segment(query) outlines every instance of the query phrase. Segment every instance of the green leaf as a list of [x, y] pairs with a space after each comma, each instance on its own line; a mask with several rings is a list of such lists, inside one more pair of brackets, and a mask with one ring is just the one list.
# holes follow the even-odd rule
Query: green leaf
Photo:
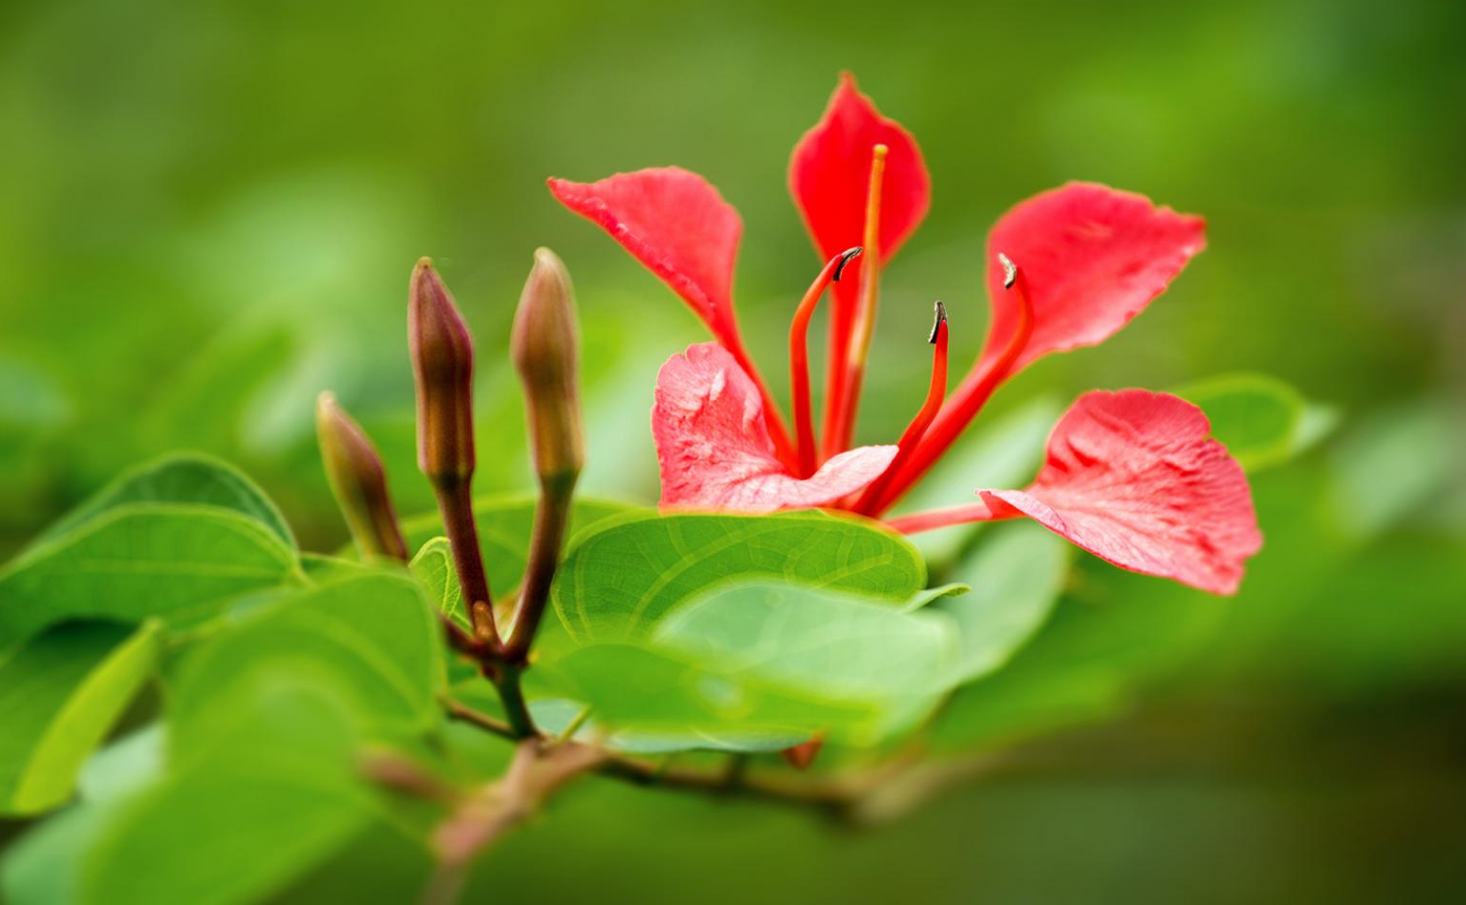
[[319, 584], [327, 583], [342, 578], [358, 575], [371, 570], [371, 566], [360, 561], [316, 553], [306, 552], [300, 555], [301, 569], [310, 580]]
[[163, 766], [163, 729], [156, 724], [109, 745], [85, 763], [78, 783], [81, 801], [36, 825], [7, 852], [0, 874], [0, 899], [13, 905], [68, 905], [79, 900], [77, 888], [81, 861], [110, 823], [123, 814], [129, 802], [159, 780]]
[[960, 630], [961, 656], [956, 682], [967, 683], [1001, 667], [1039, 628], [1050, 613], [1062, 589], [1068, 567], [1070, 546], [1064, 539], [1034, 524], [1017, 523], [996, 528], [983, 544], [957, 564], [952, 573], [970, 584], [975, 590], [966, 596], [936, 600], [931, 607], [952, 617]]
[[716, 663], [736, 675], [747, 675], [772, 683], [785, 684], [822, 697], [880, 700], [893, 696], [920, 695], [943, 691], [959, 655], [957, 634], [951, 620], [930, 610], [906, 612], [855, 595], [793, 584], [755, 581], [721, 585], [684, 605], [658, 623], [652, 637], [656, 644]]
[[666, 515], [631, 513], [606, 522], [580, 539], [563, 564], [551, 594], [555, 609], [572, 639], [580, 643], [618, 640], [643, 635], [675, 606], [717, 582], [732, 579], [777, 579], [857, 593], [890, 601], [905, 602], [925, 585], [925, 567], [919, 555], [904, 539], [867, 521], [813, 512], [755, 516], [690, 514]]
[[[491, 590], [497, 595], [505, 595], [519, 584], [526, 566], [536, 502], [533, 496], [513, 495], [487, 497], [476, 500], [473, 505], [485, 567]], [[593, 499], [577, 499], [573, 505], [567, 537], [572, 545], [578, 533], [607, 518], [626, 512], [629, 508], [623, 504]], [[407, 519], [402, 526], [410, 550], [416, 550], [445, 533], [441, 518], [436, 512]]]
[[65, 618], [96, 618], [135, 623], [154, 615], [173, 628], [196, 625], [221, 611], [233, 601], [252, 593], [302, 580], [294, 552], [255, 519], [217, 508], [149, 503], [119, 506], [91, 519], [72, 532], [27, 551], [0, 572], [0, 638], [19, 640]]
[[270, 685], [282, 676], [306, 676], [328, 682], [348, 703], [366, 733], [385, 740], [406, 739], [434, 728], [442, 718], [436, 695], [445, 682], [440, 628], [414, 580], [396, 573], [368, 573], [297, 593], [258, 609], [190, 655], [182, 667], [169, 712], [175, 738], [184, 740], [181, 751], [198, 747], [222, 725], [229, 726], [230, 694], [254, 694], [253, 685]]
[[[442, 654], [437, 623], [414, 581], [398, 573], [365, 572], [264, 604], [240, 616], [230, 630], [214, 634], [177, 668], [169, 697], [168, 768], [161, 778], [67, 833], [84, 849], [78, 865], [68, 865], [79, 902], [227, 905], [267, 900], [324, 863], [381, 820], [381, 804], [359, 771], [361, 751], [369, 743], [405, 741], [404, 750], [421, 751], [419, 740], [442, 723], [435, 696], [442, 683]], [[7, 872], [6, 882], [25, 891], [50, 889], [36, 864], [54, 863], [58, 846], [42, 835], [22, 868]], [[48, 901], [31, 891], [31, 901]]]
[[254, 697], [232, 695], [227, 699], [229, 724], [205, 761], [173, 765], [171, 775], [128, 802], [100, 831], [82, 860], [79, 884], [80, 902], [114, 905], [233, 905], [263, 900], [341, 848], [372, 821], [374, 805], [357, 771], [358, 742], [348, 706], [327, 687], [286, 673], [269, 682], [250, 683]]
[[670, 738], [672, 746], [661, 750], [696, 748], [757, 751], [779, 749], [803, 740], [814, 732], [831, 726], [868, 731], [879, 715], [870, 705], [851, 705], [805, 696], [751, 679], [739, 677], [680, 654], [645, 645], [596, 644], [574, 650], [543, 668], [543, 676], [565, 695], [592, 708], [597, 720], [606, 726], [648, 737]]
[[270, 530], [289, 548], [296, 548], [295, 539], [279, 510], [249, 478], [228, 463], [200, 454], [184, 453], [170, 455], [140, 466], [124, 474], [48, 528], [36, 541], [42, 543], [68, 533], [103, 512], [130, 503], [173, 503], [215, 507], [236, 511], [255, 520]]
[[1253, 472], [1282, 464], [1304, 451], [1326, 433], [1324, 409], [1310, 406], [1293, 387], [1277, 379], [1256, 373], [1240, 373], [1213, 377], [1176, 389], [1175, 393], [1201, 407], [1211, 422], [1212, 435], [1224, 444], [1246, 471]]
[[461, 589], [447, 538], [439, 537], [429, 541], [420, 548], [410, 565], [411, 571], [424, 588], [431, 603], [455, 624], [472, 634], [473, 628], [469, 615], [463, 601]]
[[0, 738], [0, 806], [9, 814], [35, 814], [65, 803], [86, 758], [105, 736], [155, 668], [161, 625], [150, 621], [134, 631], [113, 624], [69, 624], [36, 636], [0, 664], [0, 712], [6, 713], [6, 731]]

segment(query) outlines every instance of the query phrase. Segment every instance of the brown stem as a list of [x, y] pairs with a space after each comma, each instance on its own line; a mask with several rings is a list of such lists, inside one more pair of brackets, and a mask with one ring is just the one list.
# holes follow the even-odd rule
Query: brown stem
[[514, 739], [538, 739], [540, 735], [529, 712], [527, 703], [524, 697], [520, 678], [524, 668], [512, 662], [499, 662], [492, 667], [494, 683], [504, 706], [509, 727]]
[[486, 576], [473, 513], [469, 480], [449, 477], [433, 482], [464, 599], [468, 602], [476, 636], [483, 639], [492, 647], [498, 647], [498, 633], [492, 615], [492, 599]]
[[516, 738], [513, 728], [508, 723], [469, 707], [453, 699], [445, 697], [441, 699], [448, 716], [452, 719], [468, 723], [500, 737], [512, 740]]
[[[660, 787], [712, 795], [734, 795], [774, 803], [812, 808], [838, 820], [863, 824], [884, 821], [906, 811], [950, 781], [969, 776], [990, 766], [990, 759], [964, 760], [922, 765], [909, 758], [895, 760], [882, 767], [863, 774], [835, 779], [814, 779], [796, 774], [755, 772], [744, 769], [714, 771], [674, 767], [644, 759], [615, 754], [589, 745], [542, 737], [545, 744], [557, 747], [589, 748], [602, 758], [593, 769], [600, 775], [644, 787]], [[469, 723], [501, 737], [517, 739], [516, 731], [509, 724], [445, 697], [443, 703], [450, 718]]]
[[547, 745], [542, 738], [521, 739], [508, 769], [501, 779], [484, 787], [466, 799], [433, 834], [433, 846], [439, 861], [439, 868], [430, 879], [420, 901], [429, 905], [445, 905], [456, 900], [467, 878], [469, 864], [509, 831], [532, 816], [550, 796], [581, 775], [599, 766], [609, 756], [599, 749], [582, 745]]
[[502, 657], [510, 664], [525, 663], [547, 604], [551, 585], [559, 562], [569, 518], [577, 473], [572, 472], [541, 480], [541, 495], [537, 504], [529, 557], [512, 624], [508, 630], [508, 639]]

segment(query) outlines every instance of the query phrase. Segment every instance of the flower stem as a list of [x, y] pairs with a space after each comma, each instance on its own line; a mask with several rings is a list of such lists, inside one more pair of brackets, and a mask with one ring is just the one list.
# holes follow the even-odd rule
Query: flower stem
[[542, 479], [540, 497], [537, 506], [528, 562], [513, 620], [507, 631], [508, 639], [502, 652], [503, 660], [514, 666], [524, 666], [548, 601], [550, 589], [559, 561], [570, 516], [573, 493], [578, 473], [571, 472]]
[[498, 647], [498, 632], [493, 620], [492, 599], [486, 576], [473, 513], [469, 480], [452, 477], [445, 477], [433, 482], [464, 599], [468, 602], [475, 636], [493, 647]]

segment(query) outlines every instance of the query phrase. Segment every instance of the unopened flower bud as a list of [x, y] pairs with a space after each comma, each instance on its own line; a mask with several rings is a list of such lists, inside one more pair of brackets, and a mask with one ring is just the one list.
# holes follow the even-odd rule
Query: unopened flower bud
[[475, 466], [471, 388], [473, 365], [472, 340], [461, 314], [427, 258], [421, 259], [414, 269], [410, 285], [409, 314], [409, 341], [416, 382], [419, 467], [435, 484], [467, 482]]
[[343, 513], [355, 543], [364, 558], [389, 557], [405, 561], [409, 555], [388, 492], [385, 470], [377, 450], [362, 429], [338, 404], [333, 394], [325, 391], [318, 396], [316, 415], [318, 438], [328, 481]]
[[536, 250], [534, 265], [523, 290], [514, 323], [511, 344], [512, 358], [524, 386], [531, 451], [535, 469], [542, 482], [572, 482], [582, 468], [584, 456], [583, 428], [578, 389], [579, 341], [573, 294], [569, 276], [561, 260], [547, 248]]

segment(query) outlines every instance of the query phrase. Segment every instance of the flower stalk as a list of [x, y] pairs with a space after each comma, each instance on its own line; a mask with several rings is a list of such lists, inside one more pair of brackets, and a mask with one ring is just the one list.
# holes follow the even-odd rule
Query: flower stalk
[[470, 604], [475, 637], [492, 648], [498, 646], [498, 631], [493, 619], [492, 598], [483, 564], [472, 508], [471, 481], [475, 466], [472, 399], [473, 354], [472, 341], [465, 322], [428, 258], [422, 258], [414, 269], [409, 288], [409, 344], [416, 382], [419, 468], [434, 487], [463, 593]]
[[532, 462], [538, 478], [540, 493], [526, 571], [502, 658], [513, 667], [523, 666], [543, 614], [563, 547], [574, 489], [584, 463], [584, 432], [578, 385], [579, 340], [571, 281], [562, 261], [547, 248], [536, 250], [534, 265], [524, 288], [516, 315], [511, 342], [512, 359], [523, 385]]

